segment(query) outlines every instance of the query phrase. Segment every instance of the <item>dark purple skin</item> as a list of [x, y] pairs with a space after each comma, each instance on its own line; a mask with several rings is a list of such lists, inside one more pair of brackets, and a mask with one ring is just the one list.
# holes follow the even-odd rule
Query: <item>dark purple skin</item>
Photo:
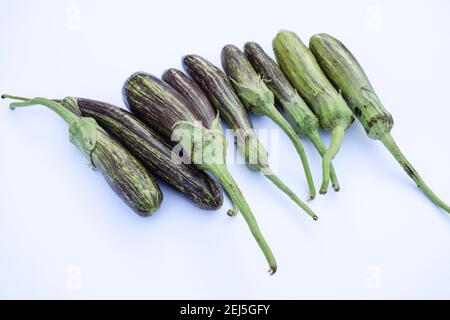
[[183, 96], [190, 104], [192, 108], [191, 108], [196, 114], [198, 119], [201, 119], [204, 126], [211, 128], [214, 120], [216, 119], [217, 115], [208, 98], [200, 87], [190, 78], [180, 70], [172, 68], [164, 72], [162, 76], [162, 79]]
[[166, 141], [171, 141], [172, 136], [173, 126], [180, 121], [198, 121], [195, 113], [190, 109], [190, 105], [183, 96], [167, 84], [158, 78], [150, 74], [143, 72], [136, 72], [127, 79], [123, 86], [122, 92], [123, 100], [132, 113], [153, 129], [159, 133]]
[[111, 133], [148, 169], [184, 195], [189, 200], [200, 209], [215, 210], [222, 206], [223, 198], [223, 193], [219, 184], [206, 173], [193, 165], [173, 162], [171, 158], [171, 146], [167, 143], [161, 137], [133, 115], [124, 109], [102, 102], [88, 99], [76, 98], [77, 105], [83, 116], [94, 118], [104, 129]]
[[208, 96], [211, 102], [220, 112], [221, 116], [233, 130], [246, 129], [253, 129], [252, 123], [245, 108], [236, 94], [232, 86], [224, 72], [207, 60], [197, 55], [188, 55], [183, 58], [183, 65], [189, 75], [200, 85], [203, 90], [208, 92]]

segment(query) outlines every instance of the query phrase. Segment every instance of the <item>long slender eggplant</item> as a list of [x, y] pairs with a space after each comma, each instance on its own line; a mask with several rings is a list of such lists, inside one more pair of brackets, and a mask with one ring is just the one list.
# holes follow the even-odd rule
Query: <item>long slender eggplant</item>
[[343, 141], [345, 129], [350, 126], [354, 119], [352, 112], [342, 97], [329, 81], [323, 72], [312, 54], [295, 33], [287, 31], [282, 31], [278, 33], [273, 41], [273, 47], [278, 63], [285, 74], [295, 88], [312, 109], [319, 119], [321, 126], [326, 130], [331, 130], [331, 142], [329, 147], [323, 158], [323, 179], [320, 191], [323, 194], [327, 192], [330, 176], [330, 170], [331, 162], [339, 150]]
[[[203, 111], [208, 119], [212, 119], [214, 113], [214, 109], [207, 97], [201, 88], [190, 78], [181, 71], [173, 68], [166, 71], [163, 75], [163, 80], [165, 81], [184, 96], [188, 101], [191, 105], [194, 110], [203, 110]], [[295, 203], [301, 207], [312, 213], [312, 211], [302, 202], [300, 198], [293, 194], [292, 199]]]
[[178, 142], [191, 161], [201, 168], [208, 171], [218, 179], [227, 192], [235, 206], [239, 209], [247, 223], [254, 237], [264, 254], [270, 267], [269, 273], [276, 273], [277, 265], [271, 250], [261, 232], [254, 216], [243, 195], [228, 170], [225, 162], [226, 152], [226, 141], [220, 124], [220, 120], [217, 116], [209, 128], [205, 123], [209, 123], [208, 119], [196, 113], [195, 110], [183, 96], [167, 84], [152, 75], [141, 72], [137, 72], [128, 78], [123, 87], [123, 98], [129, 109], [140, 117], [150, 126], [165, 134], [164, 137]]
[[213, 210], [220, 208], [223, 201], [222, 191], [219, 184], [206, 173], [195, 166], [186, 164], [179, 161], [173, 161], [172, 156], [172, 147], [167, 143], [155, 132], [129, 112], [123, 109], [104, 102], [81, 98], [67, 97], [60, 102], [66, 108], [80, 115], [93, 118], [105, 129], [112, 134], [150, 171], [162, 179], [171, 186], [180, 192], [195, 205], [202, 209]]
[[107, 181], [116, 193], [123, 198], [140, 216], [148, 216], [158, 209], [162, 201], [163, 196], [155, 180], [146, 170], [142, 164], [131, 155], [124, 147], [109, 136], [97, 123], [94, 118], [78, 116], [57, 102], [42, 98], [27, 99], [8, 95], [2, 95], [2, 98], [9, 98], [22, 101], [10, 104], [11, 109], [39, 104], [47, 107], [55, 112], [65, 120], [69, 127], [70, 140], [78, 149], [84, 153], [92, 167], [101, 171]]
[[225, 71], [241, 101], [248, 111], [258, 115], [265, 115], [272, 119], [286, 134], [293, 144], [302, 162], [310, 193], [310, 199], [315, 198], [316, 192], [308, 160], [301, 142], [298, 136], [288, 122], [280, 113], [275, 106], [275, 99], [273, 94], [263, 81], [261, 77], [254, 69], [241, 50], [237, 47], [233, 45], [226, 45], [222, 50], [221, 58], [224, 71]]
[[450, 206], [442, 201], [427, 185], [416, 170], [403, 154], [395, 142], [390, 132], [394, 124], [392, 116], [385, 108], [376, 94], [370, 82], [360, 64], [348, 49], [338, 40], [327, 34], [320, 34], [313, 36], [310, 40], [310, 48], [325, 73], [335, 86], [341, 91], [356, 117], [358, 118], [365, 130], [368, 136], [372, 139], [381, 141], [399, 163], [408, 175], [424, 193], [430, 200], [450, 214]]
[[[319, 130], [320, 128], [319, 120], [292, 86], [275, 61], [264, 51], [260, 45], [254, 42], [247, 42], [244, 47], [244, 51], [245, 55], [255, 70], [262, 78], [267, 86], [273, 93], [276, 99], [276, 106], [280, 112], [288, 121], [297, 134], [302, 137], [307, 137], [314, 145], [322, 157], [326, 154], [326, 147], [321, 138]], [[339, 191], [340, 186], [333, 167], [331, 165], [330, 177], [334, 191]]]
[[254, 130], [248, 114], [233, 89], [226, 76], [222, 71], [205, 59], [196, 55], [189, 55], [184, 57], [183, 63], [187, 71], [192, 77], [202, 88], [215, 108], [217, 109], [228, 124], [234, 131], [237, 141], [237, 147], [244, 156], [247, 166], [254, 170], [260, 171], [278, 187], [290, 197], [293, 201], [310, 215], [314, 220], [318, 219], [314, 212], [305, 204], [299, 199], [297, 195], [278, 178], [271, 170], [268, 163], [268, 153], [258, 139]]
[[211, 129], [217, 116], [217, 113], [211, 105], [208, 98], [199, 86], [190, 78], [180, 70], [172, 68], [165, 71], [162, 76], [162, 79], [183, 96], [190, 104], [192, 111], [196, 113], [206, 127]]

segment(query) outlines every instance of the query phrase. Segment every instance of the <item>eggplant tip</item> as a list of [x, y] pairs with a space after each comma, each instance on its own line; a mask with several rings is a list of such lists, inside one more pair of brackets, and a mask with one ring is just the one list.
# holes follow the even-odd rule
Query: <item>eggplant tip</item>
[[183, 55], [181, 58], [182, 63], [184, 64], [186, 61], [187, 60], [188, 60], [190, 56], [194, 56], [191, 54], [185, 54], [187, 55]]
[[179, 71], [175, 68], [171, 67], [172, 68], [169, 68], [164, 71], [163, 70], [163, 74], [169, 73], [173, 73]]
[[257, 46], [258, 44], [255, 42], [253, 41], [249, 41], [245, 43], [244, 46], [244, 50], [253, 46]]

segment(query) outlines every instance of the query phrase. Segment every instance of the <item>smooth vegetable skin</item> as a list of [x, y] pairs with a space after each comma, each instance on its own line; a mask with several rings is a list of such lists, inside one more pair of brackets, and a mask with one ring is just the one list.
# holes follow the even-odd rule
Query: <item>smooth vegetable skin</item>
[[186, 55], [183, 60], [183, 64], [187, 71], [191, 76], [202, 88], [215, 108], [219, 111], [221, 115], [233, 130], [237, 140], [237, 147], [244, 156], [247, 166], [254, 170], [260, 171], [279, 188], [284, 192], [300, 207], [315, 220], [318, 219], [317, 215], [288, 187], [273, 173], [268, 164], [268, 156], [267, 152], [256, 136], [253, 126], [245, 109], [233, 89], [226, 76], [222, 71], [205, 59], [196, 55]]
[[325, 194], [327, 190], [330, 178], [330, 170], [331, 162], [337, 153], [343, 141], [344, 133], [345, 129], [355, 120], [351, 111], [342, 97], [336, 90], [323, 73], [314, 57], [309, 50], [295, 33], [287, 31], [282, 31], [278, 33], [273, 41], [273, 48], [278, 62], [281, 68], [294, 87], [311, 108], [318, 118], [322, 127], [326, 130], [331, 130], [331, 142], [329, 147], [323, 158], [323, 181], [320, 189], [320, 193]]
[[215, 210], [221, 207], [223, 200], [222, 191], [220, 185], [205, 172], [192, 165], [185, 164], [181, 162], [172, 161], [172, 147], [167, 143], [154, 131], [130, 113], [123, 109], [104, 102], [81, 98], [67, 97], [62, 100], [61, 104], [70, 110], [83, 116], [94, 118], [98, 123], [101, 126], [116, 137], [118, 141], [122, 144], [150, 171], [162, 179], [171, 186], [180, 192], [195, 205], [202, 209]]
[[158, 209], [162, 201], [163, 196], [156, 182], [153, 178], [146, 170], [141, 163], [136, 160], [124, 147], [110, 137], [97, 123], [94, 118], [86, 117], [81, 117], [68, 110], [60, 104], [54, 101], [42, 98], [26, 99], [7, 95], [3, 95], [2, 98], [9, 98], [23, 101], [10, 104], [11, 109], [39, 104], [47, 107], [54, 111], [64, 119], [69, 126], [70, 141], [83, 152], [93, 167], [100, 170], [109, 184], [117, 194], [126, 201], [128, 205], [136, 211], [140, 216], [148, 216]]
[[394, 123], [391, 115], [383, 106], [370, 83], [364, 71], [358, 62], [349, 50], [338, 40], [327, 34], [319, 34], [314, 36], [310, 40], [310, 47], [317, 60], [326, 74], [336, 87], [340, 89], [356, 117], [359, 119], [369, 137], [376, 140], [380, 140], [391, 153], [410, 177], [429, 199], [450, 214], [450, 207], [434, 194], [400, 150], [390, 133]]
[[[254, 42], [247, 42], [244, 47], [244, 53], [256, 72], [261, 76], [267, 86], [272, 92], [276, 99], [276, 106], [280, 112], [288, 121], [297, 134], [302, 137], [307, 137], [314, 145], [322, 157], [326, 154], [326, 147], [321, 138], [319, 131], [319, 121], [314, 114], [292, 86], [275, 61], [264, 51], [260, 45]], [[330, 177], [333, 189], [339, 192], [340, 186], [334, 169], [331, 165]]]
[[202, 118], [182, 95], [167, 84], [152, 75], [138, 71], [127, 79], [123, 88], [123, 97], [125, 102], [131, 110], [137, 114], [152, 128], [158, 128], [160, 132], [165, 133], [164, 137], [178, 142], [194, 163], [202, 169], [207, 170], [219, 180], [234, 204], [241, 212], [258, 244], [263, 252], [269, 264], [271, 274], [276, 273], [277, 265], [271, 250], [261, 232], [254, 216], [243, 195], [228, 170], [225, 163], [226, 149], [226, 142], [218, 116], [209, 128], [202, 123], [208, 123], [207, 118]]
[[244, 106], [251, 112], [258, 115], [265, 115], [272, 119], [287, 135], [293, 144], [302, 162], [310, 193], [310, 199], [315, 198], [316, 192], [306, 154], [299, 138], [291, 126], [275, 107], [275, 99], [272, 91], [268, 88], [259, 74], [254, 69], [241, 50], [237, 47], [233, 45], [226, 45], [222, 50], [221, 58], [223, 68]]
[[193, 112], [198, 115], [198, 118], [202, 120], [203, 125], [211, 129], [217, 116], [217, 113], [211, 105], [207, 97], [200, 87], [190, 78], [180, 70], [172, 68], [165, 71], [162, 76], [162, 79], [183, 96], [190, 105]]

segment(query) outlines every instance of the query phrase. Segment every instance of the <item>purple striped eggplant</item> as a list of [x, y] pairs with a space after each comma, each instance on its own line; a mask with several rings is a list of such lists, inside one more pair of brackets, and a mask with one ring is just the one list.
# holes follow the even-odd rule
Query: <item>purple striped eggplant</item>
[[141, 216], [148, 216], [158, 209], [161, 203], [163, 196], [157, 183], [140, 162], [120, 144], [113, 139], [97, 124], [96, 120], [90, 117], [85, 117], [79, 116], [68, 110], [58, 102], [42, 98], [27, 99], [8, 95], [2, 95], [2, 98], [9, 98], [22, 101], [20, 102], [11, 103], [10, 108], [14, 109], [18, 107], [22, 107], [40, 104], [49, 108], [55, 112], [65, 120], [69, 127], [70, 140], [87, 158], [92, 167], [99, 170], [116, 193], [132, 208]]
[[390, 132], [394, 123], [392, 116], [385, 108], [376, 94], [370, 82], [360, 64], [348, 49], [338, 40], [327, 34], [320, 34], [313, 36], [310, 40], [310, 47], [322, 69], [337, 89], [341, 91], [353, 112], [363, 126], [366, 132], [370, 138], [381, 141], [399, 163], [408, 175], [432, 202], [450, 214], [450, 206], [442, 201], [427, 185], [416, 170], [403, 154], [395, 142]]
[[179, 161], [172, 161], [172, 147], [167, 143], [155, 132], [129, 112], [123, 109], [104, 102], [81, 98], [67, 97], [62, 100], [61, 104], [74, 112], [83, 116], [93, 118], [105, 129], [109, 132], [135, 156], [148, 170], [156, 175], [178, 191], [182, 193], [186, 198], [199, 208], [209, 210], [215, 210], [221, 207], [223, 200], [222, 191], [219, 184], [206, 173], [193, 165], [185, 164]]
[[190, 78], [180, 70], [172, 68], [165, 71], [162, 76], [162, 79], [183, 96], [190, 105], [192, 110], [203, 123], [206, 127], [211, 128], [214, 122], [217, 117], [217, 113], [211, 105], [207, 97], [200, 87]]
[[[276, 105], [280, 112], [287, 120], [295, 131], [299, 136], [308, 138], [314, 145], [322, 157], [326, 154], [326, 147], [321, 138], [319, 130], [320, 128], [319, 120], [292, 86], [275, 61], [264, 51], [260, 45], [254, 42], [247, 42], [244, 47], [244, 53], [250, 63], [263, 80], [267, 86], [273, 93], [277, 102]], [[334, 191], [339, 191], [340, 186], [333, 167], [331, 165], [330, 177]]]
[[197, 112], [183, 96], [163, 81], [147, 73], [137, 72], [130, 76], [126, 81], [123, 87], [123, 98], [129, 109], [150, 126], [162, 133], [165, 139], [176, 141], [180, 145], [191, 161], [201, 168], [208, 171], [219, 180], [235, 206], [239, 209], [247, 223], [254, 237], [264, 254], [270, 267], [269, 273], [276, 273], [277, 265], [271, 250], [263, 236], [252, 212], [239, 188], [227, 169], [225, 160], [226, 150], [226, 142], [218, 116], [212, 122], [205, 116]]
[[205, 59], [196, 55], [189, 55], [184, 57], [183, 63], [187, 71], [191, 76], [203, 90], [208, 97], [212, 104], [219, 112], [233, 130], [237, 139], [237, 147], [244, 156], [247, 166], [254, 170], [260, 171], [279, 188], [284, 192], [300, 207], [315, 220], [318, 219], [317, 215], [305, 204], [301, 201], [297, 195], [288, 187], [273, 173], [268, 164], [268, 156], [267, 152], [257, 137], [247, 112], [234, 91], [226, 76], [221, 70]]

